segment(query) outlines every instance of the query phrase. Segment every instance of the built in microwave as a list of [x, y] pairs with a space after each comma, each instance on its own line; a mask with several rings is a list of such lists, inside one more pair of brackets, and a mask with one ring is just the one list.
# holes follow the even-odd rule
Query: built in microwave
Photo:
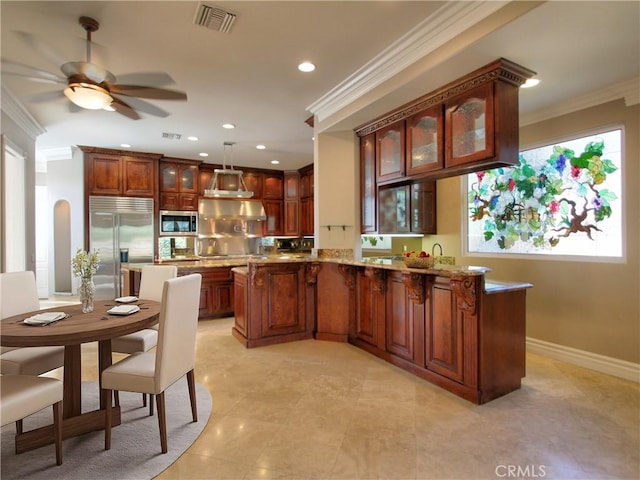
[[159, 216], [159, 235], [164, 236], [195, 236], [198, 232], [198, 213], [190, 211], [160, 211]]

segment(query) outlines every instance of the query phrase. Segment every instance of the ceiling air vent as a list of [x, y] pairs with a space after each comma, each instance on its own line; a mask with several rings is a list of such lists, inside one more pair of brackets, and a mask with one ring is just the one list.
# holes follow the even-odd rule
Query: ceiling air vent
[[174, 133], [164, 132], [162, 134], [162, 138], [163, 138], [171, 140], [180, 140], [182, 135], [178, 133]]
[[206, 4], [207, 3], [199, 3], [194, 20], [194, 24], [225, 33], [229, 32], [236, 18], [236, 14], [224, 10], [218, 7]]

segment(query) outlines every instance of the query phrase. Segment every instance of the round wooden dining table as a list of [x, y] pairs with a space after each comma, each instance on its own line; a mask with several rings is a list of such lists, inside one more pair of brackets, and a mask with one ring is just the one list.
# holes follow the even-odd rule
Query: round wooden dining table
[[[55, 307], [21, 314], [5, 318], [0, 321], [0, 345], [14, 347], [64, 346], [63, 438], [75, 436], [104, 428], [106, 402], [112, 400], [107, 398], [102, 391], [100, 397], [100, 409], [82, 413], [81, 366], [81, 343], [98, 342], [98, 364], [100, 384], [102, 371], [112, 364], [111, 339], [150, 327], [158, 322], [161, 303], [149, 300], [140, 300], [134, 303], [141, 308], [138, 312], [127, 315], [112, 315], [107, 312], [117, 304], [113, 301], [94, 301], [94, 310], [90, 313], [83, 313], [81, 304]], [[40, 428], [16, 434], [16, 452], [19, 453], [54, 442], [52, 425]], [[25, 325], [24, 320], [37, 314], [46, 312], [64, 312], [68, 317], [54, 323], [43, 326]], [[112, 426], [120, 425], [120, 407], [114, 406]]]

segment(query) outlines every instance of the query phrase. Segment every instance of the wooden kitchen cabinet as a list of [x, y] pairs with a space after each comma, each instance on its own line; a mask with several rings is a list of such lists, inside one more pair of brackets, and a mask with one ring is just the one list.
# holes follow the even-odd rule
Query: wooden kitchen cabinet
[[363, 341], [375, 348], [384, 350], [385, 340], [385, 313], [386, 278], [384, 270], [370, 267], [358, 269], [356, 274], [355, 301], [355, 310], [354, 321], [350, 330], [350, 339]]
[[319, 265], [305, 262], [290, 262], [285, 263], [248, 264], [245, 272], [240, 269], [235, 270], [236, 283], [239, 287], [235, 302], [244, 304], [237, 307], [240, 314], [232, 329], [232, 334], [247, 347], [252, 347], [312, 338], [315, 318], [315, 281]]
[[361, 199], [361, 233], [365, 234], [377, 232], [378, 225], [377, 220], [377, 204], [376, 162], [375, 145], [376, 147], [375, 134], [372, 133], [361, 138], [360, 143], [360, 177]]
[[464, 322], [463, 313], [457, 309], [455, 296], [451, 290], [449, 278], [443, 277], [437, 277], [431, 289], [429, 314], [427, 318], [425, 330], [425, 366], [430, 370], [460, 383], [464, 381], [463, 367], [464, 345], [463, 326]]
[[233, 274], [230, 267], [219, 267], [201, 272], [202, 278], [199, 312], [199, 318], [216, 318], [230, 316], [234, 315], [234, 283]]
[[435, 179], [450, 177], [498, 167], [517, 165], [519, 148], [519, 116], [518, 101], [519, 87], [536, 73], [501, 57], [493, 62], [406, 104], [356, 129], [357, 135], [362, 139], [375, 133], [377, 144], [377, 179], [379, 185], [403, 182], [418, 178]]
[[455, 167], [493, 158], [495, 154], [495, 141], [494, 134], [495, 128], [493, 82], [476, 88], [447, 102], [446, 107], [446, 157], [445, 166], [450, 167]]
[[158, 181], [158, 170], [157, 165], [160, 155], [132, 155], [116, 150], [102, 149], [91, 147], [81, 147], [84, 153], [86, 191], [88, 195], [147, 197], [155, 197]]
[[251, 172], [244, 172], [243, 175], [243, 179], [247, 188], [247, 190], [253, 192], [252, 199], [262, 199], [263, 195], [262, 191], [263, 189], [263, 174], [259, 173]]
[[284, 235], [289, 236], [300, 236], [301, 232], [300, 225], [300, 177], [298, 171], [288, 171], [284, 173]]
[[437, 234], [437, 206], [436, 181], [423, 180], [410, 185], [410, 201], [409, 205], [410, 217], [410, 230], [412, 233], [433, 234]]
[[438, 170], [444, 168], [444, 124], [443, 105], [439, 104], [435, 106], [419, 112], [406, 119], [406, 173], [409, 177], [428, 173], [433, 170]]
[[182, 210], [197, 211], [198, 207], [199, 177], [199, 162], [174, 161], [162, 160], [160, 163], [160, 204], [159, 208], [162, 210]]
[[315, 232], [314, 213], [314, 174], [313, 165], [308, 166], [300, 169], [300, 208], [299, 212], [300, 216], [300, 234], [303, 236], [313, 236]]
[[263, 199], [283, 199], [284, 194], [283, 179], [283, 175], [280, 173], [275, 173], [271, 174], [265, 174], [263, 178]]
[[405, 125], [404, 120], [387, 126], [379, 130], [375, 133], [376, 145], [376, 180], [377, 184], [381, 184], [402, 178], [405, 174]]
[[414, 320], [424, 322], [424, 308], [422, 304], [414, 310], [414, 303], [411, 299], [405, 280], [406, 275], [401, 272], [394, 271], [387, 273], [386, 294], [385, 337], [385, 350], [409, 361], [414, 361]]
[[263, 236], [276, 236], [283, 235], [284, 228], [283, 223], [283, 200], [263, 200], [262, 202], [265, 210], [266, 220], [263, 225]]
[[398, 187], [392, 187], [380, 188], [378, 192], [378, 211], [379, 215], [378, 222], [378, 232], [382, 234], [403, 233], [410, 233], [410, 220], [409, 216], [410, 200], [410, 192], [408, 184]]

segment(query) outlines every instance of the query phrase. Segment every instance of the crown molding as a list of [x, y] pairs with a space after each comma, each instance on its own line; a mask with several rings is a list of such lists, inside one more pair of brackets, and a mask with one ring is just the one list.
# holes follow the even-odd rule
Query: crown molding
[[40, 125], [37, 121], [18, 100], [5, 86], [1, 86], [1, 110], [25, 132], [29, 137], [35, 141], [38, 136], [46, 132], [45, 128]]
[[485, 18], [499, 10], [509, 2], [505, 1], [474, 1], [470, 2], [448, 2], [392, 44], [346, 79], [308, 107], [306, 110], [317, 116], [320, 121], [336, 113], [379, 85], [388, 80], [468, 29]]
[[520, 126], [526, 126], [556, 117], [585, 109], [623, 98], [627, 107], [640, 103], [640, 76], [626, 81], [620, 82], [590, 93], [555, 103], [550, 106], [528, 113], [520, 115]]

